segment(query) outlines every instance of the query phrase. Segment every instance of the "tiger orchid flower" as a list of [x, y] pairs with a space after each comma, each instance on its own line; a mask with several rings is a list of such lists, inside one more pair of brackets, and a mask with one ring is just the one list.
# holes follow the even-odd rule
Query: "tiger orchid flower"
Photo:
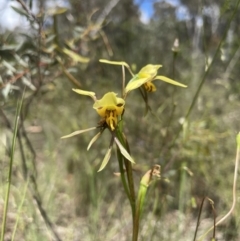
[[187, 86], [183, 84], [169, 78], [165, 76], [159, 75], [157, 75], [158, 69], [162, 67], [162, 65], [155, 65], [149, 64], [143, 67], [137, 74], [133, 74], [129, 65], [126, 63], [122, 61], [110, 61], [101, 59], [100, 62], [110, 64], [123, 66], [127, 68], [132, 76], [132, 78], [128, 83], [125, 88], [124, 92], [124, 96], [126, 96], [129, 92], [142, 86], [143, 86], [146, 91], [148, 92], [152, 92], [156, 91], [156, 87], [152, 82], [152, 81], [157, 80], [161, 80], [170, 84], [186, 88]]
[[68, 135], [61, 137], [61, 139], [69, 138], [95, 129], [100, 129], [100, 131], [93, 137], [87, 148], [88, 151], [92, 145], [101, 135], [106, 128], [110, 130], [112, 134], [110, 145], [101, 165], [98, 171], [102, 171], [107, 164], [111, 156], [112, 147], [114, 142], [116, 143], [120, 150], [123, 155], [127, 159], [134, 164], [134, 161], [130, 155], [122, 145], [115, 135], [115, 131], [118, 125], [118, 117], [122, 115], [124, 110], [125, 102], [123, 98], [118, 98], [116, 93], [112, 92], [106, 93], [102, 98], [98, 100], [94, 92], [86, 91], [78, 89], [73, 89], [73, 91], [79, 94], [83, 95], [90, 96], [94, 101], [93, 107], [102, 118], [98, 125], [98, 126], [82, 130], [76, 131]]
[[162, 65], [155, 65], [149, 64], [145, 66], [135, 75], [133, 77], [128, 83], [125, 89], [125, 94], [141, 86], [143, 86], [146, 91], [148, 92], [152, 92], [156, 91], [156, 87], [152, 82], [152, 81], [157, 80], [161, 80], [170, 84], [186, 88], [187, 86], [171, 79], [165, 76], [159, 75], [157, 75], [157, 73], [158, 69], [162, 67]]

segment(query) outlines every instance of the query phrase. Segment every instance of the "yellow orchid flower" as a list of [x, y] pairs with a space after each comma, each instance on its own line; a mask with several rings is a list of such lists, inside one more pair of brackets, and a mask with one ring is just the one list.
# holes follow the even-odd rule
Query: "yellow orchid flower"
[[125, 106], [125, 102], [122, 98], [118, 98], [116, 93], [112, 92], [107, 93], [100, 99], [98, 101], [94, 92], [86, 91], [79, 89], [73, 89], [73, 91], [79, 94], [89, 96], [95, 101], [93, 107], [97, 112], [104, 120], [96, 127], [76, 131], [68, 135], [61, 137], [61, 139], [69, 138], [92, 130], [101, 129], [91, 140], [87, 148], [88, 151], [92, 145], [101, 135], [108, 125], [110, 129], [112, 134], [110, 145], [106, 154], [98, 171], [100, 171], [104, 169], [110, 159], [113, 145], [115, 142], [123, 156], [131, 162], [135, 163], [130, 155], [117, 138], [116, 135], [115, 130], [117, 126], [118, 122], [118, 116], [122, 115]]
[[116, 93], [112, 92], [109, 92], [103, 96], [102, 99], [98, 100], [94, 103], [93, 108], [96, 109], [96, 110], [100, 116], [104, 118], [107, 124], [110, 128], [113, 131], [117, 125], [118, 120], [118, 116], [119, 116], [123, 113], [125, 102], [122, 98], [118, 98]]
[[110, 64], [115, 65], [120, 65], [126, 67], [129, 71], [130, 73], [133, 77], [128, 83], [126, 87], [124, 93], [125, 91], [124, 95], [126, 98], [126, 94], [132, 90], [138, 88], [143, 85], [143, 86], [147, 92], [152, 92], [156, 91], [156, 86], [151, 82], [154, 80], [161, 80], [170, 84], [186, 88], [187, 86], [171, 79], [165, 76], [160, 76], [162, 75], [157, 76], [157, 72], [160, 67], [162, 67], [162, 65], [155, 65], [149, 64], [143, 67], [137, 74], [133, 74], [133, 73], [130, 67], [126, 62], [120, 61], [111, 61], [103, 59], [98, 60], [102, 63]]
[[86, 91], [78, 89], [73, 89], [73, 91], [79, 94], [84, 95], [90, 96], [95, 102], [93, 106], [93, 107], [101, 117], [105, 120], [107, 124], [110, 128], [113, 131], [117, 125], [118, 120], [118, 116], [119, 116], [123, 113], [125, 102], [122, 98], [118, 98], [116, 93], [112, 92], [108, 92], [99, 100], [98, 101], [94, 92]]
[[187, 87], [187, 86], [171, 79], [167, 77], [158, 75], [157, 77], [157, 72], [160, 67], [162, 67], [162, 65], [155, 65], [149, 64], [144, 67], [130, 80], [125, 89], [125, 94], [141, 86], [143, 86], [147, 92], [152, 92], [156, 91], [156, 87], [152, 82], [152, 81], [157, 79], [168, 83], [171, 84], [182, 87]]

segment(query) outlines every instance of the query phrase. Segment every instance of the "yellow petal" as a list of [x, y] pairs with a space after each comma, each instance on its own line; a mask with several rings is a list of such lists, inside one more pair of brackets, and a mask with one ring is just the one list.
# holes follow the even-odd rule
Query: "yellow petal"
[[157, 76], [153, 79], [155, 80], [156, 79], [161, 80], [170, 84], [186, 88], [187, 86], [171, 79], [167, 77], [163, 76]]
[[118, 115], [122, 114], [123, 109], [125, 104], [125, 101], [121, 98], [116, 98], [117, 94], [113, 92], [108, 92], [101, 98], [103, 99], [98, 100], [94, 103], [93, 108], [97, 110], [98, 114], [102, 117], [105, 117], [106, 110], [117, 110], [118, 114], [117, 112]]
[[139, 74], [143, 73], [148, 74], [152, 76], [158, 75], [157, 74], [157, 72], [160, 67], [162, 67], [162, 65], [155, 65], [149, 64], [145, 66], [139, 71]]
[[96, 97], [94, 92], [86, 91], [79, 89], [72, 89], [73, 91], [81, 95], [84, 95], [89, 96], [95, 101], [96, 101]]
[[100, 59], [99, 62], [108, 64], [117, 65], [125, 66], [129, 68], [129, 66], [126, 62], [120, 61], [111, 61], [103, 59]]
[[[92, 108], [96, 109], [97, 112], [101, 117], [105, 118], [105, 115], [107, 107], [97, 107], [99, 108], [94, 107]], [[95, 102], [94, 106], [96, 104]]]
[[[125, 89], [125, 93], [129, 93], [128, 92], [140, 87], [142, 85], [147, 82], [152, 78], [150, 77], [152, 76], [148, 75], [145, 74], [145, 77], [142, 76], [144, 76], [142, 73], [140, 77], [139, 76], [140, 75], [137, 75], [133, 78], [130, 80]], [[142, 77], [144, 78], [140, 78]]]
[[117, 97], [116, 98], [117, 102], [117, 106], [125, 105], [125, 103], [124, 99]]
[[117, 100], [116, 96], [117, 94], [113, 92], [109, 92], [105, 94], [101, 99], [97, 100], [95, 104], [94, 103], [94, 108], [98, 108], [104, 106], [116, 106], [117, 104]]
[[125, 89], [125, 94], [126, 94], [130, 91], [140, 87], [142, 85], [148, 82], [153, 80], [153, 79], [157, 74], [158, 69], [163, 66], [161, 65], [155, 65], [149, 64], [145, 66], [130, 80]]
[[122, 98], [118, 98], [117, 96], [117, 104], [116, 109], [117, 115], [121, 115], [123, 111], [125, 103], [125, 102]]
[[132, 76], [134, 75], [130, 67], [126, 62], [122, 61], [111, 61], [103, 59], [100, 59], [99, 62], [109, 64], [116, 65], [125, 66], [129, 71]]

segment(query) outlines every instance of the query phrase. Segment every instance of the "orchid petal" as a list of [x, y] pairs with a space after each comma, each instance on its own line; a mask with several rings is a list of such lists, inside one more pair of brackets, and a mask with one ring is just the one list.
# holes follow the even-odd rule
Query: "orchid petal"
[[125, 89], [125, 93], [128, 93], [130, 91], [140, 87], [142, 85], [147, 82], [148, 82], [151, 77], [152, 76], [147, 75], [146, 74], [144, 78], [142, 74], [142, 76], [143, 78], [140, 77], [140, 79], [138, 75], [135, 76], [135, 77], [130, 80]]
[[90, 96], [95, 102], [96, 100], [96, 96], [94, 92], [81, 90], [82, 89], [72, 89], [73, 91], [81, 95], [83, 95]]
[[109, 92], [103, 96], [102, 99], [98, 100], [94, 103], [93, 108], [96, 109], [96, 110], [101, 117], [105, 117], [106, 113], [106, 110], [116, 110], [118, 115], [122, 114], [125, 103], [125, 101], [121, 98], [117, 98], [116, 96], [117, 94], [113, 92]]
[[133, 159], [127, 151], [116, 137], [115, 136], [114, 140], [117, 145], [118, 146], [120, 151], [122, 155], [132, 163], [135, 163]]
[[109, 161], [111, 156], [112, 146], [110, 146], [104, 158], [100, 167], [98, 171], [99, 172], [103, 170]]
[[125, 66], [129, 71], [132, 76], [134, 75], [130, 67], [126, 62], [122, 61], [111, 61], [103, 59], [100, 59], [99, 62], [109, 64], [116, 65]]
[[117, 101], [116, 96], [117, 94], [113, 92], [109, 92], [105, 94], [101, 99], [96, 101], [96, 103], [95, 103], [93, 108], [98, 108], [102, 106], [113, 106], [117, 105]]
[[98, 127], [94, 127], [90, 128], [82, 130], [76, 131], [68, 135], [61, 137], [61, 139], [69, 138], [76, 135], [86, 132], [96, 129]]
[[171, 79], [167, 77], [163, 76], [157, 76], [153, 79], [155, 80], [156, 79], [161, 80], [170, 84], [186, 88], [187, 86]]
[[129, 66], [126, 62], [120, 61], [111, 61], [103, 59], [100, 59], [99, 62], [109, 64], [115, 65], [126, 66], [128, 69], [129, 67]]
[[117, 104], [116, 109], [117, 115], [121, 115], [123, 111], [125, 103], [125, 102], [122, 98], [118, 98], [117, 96], [116, 100], [117, 98]]
[[139, 74], [142, 73], [150, 75], [153, 77], [153, 76], [157, 75], [157, 72], [160, 67], [162, 67], [162, 65], [155, 65], [149, 64], [145, 66], [139, 71]]

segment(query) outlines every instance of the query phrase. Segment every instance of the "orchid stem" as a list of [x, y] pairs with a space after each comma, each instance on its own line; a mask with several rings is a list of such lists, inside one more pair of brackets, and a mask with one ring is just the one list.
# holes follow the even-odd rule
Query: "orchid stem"
[[[132, 163], [131, 163], [121, 154], [119, 148], [118, 150], [118, 155], [119, 165], [121, 169], [120, 170], [122, 179], [123, 185], [126, 185], [126, 181], [125, 179], [122, 160], [124, 160], [124, 163], [126, 170], [127, 179], [128, 183], [128, 188], [124, 187], [129, 199], [131, 207], [132, 213], [133, 233], [132, 239], [133, 241], [137, 241], [138, 235], [138, 225], [135, 225], [140, 222], [136, 222], [136, 202], [134, 186], [133, 173], [132, 167]], [[118, 139], [124, 147], [128, 152], [130, 155], [130, 149], [126, 138], [122, 132], [122, 130], [117, 129], [116, 134]], [[124, 182], [123, 180], [124, 178]]]
[[129, 191], [129, 190], [125, 177], [123, 165], [122, 155], [118, 147], [117, 148], [117, 156], [119, 164], [119, 166], [121, 177], [122, 182], [125, 192], [126, 193], [128, 198], [131, 204], [131, 197]]

